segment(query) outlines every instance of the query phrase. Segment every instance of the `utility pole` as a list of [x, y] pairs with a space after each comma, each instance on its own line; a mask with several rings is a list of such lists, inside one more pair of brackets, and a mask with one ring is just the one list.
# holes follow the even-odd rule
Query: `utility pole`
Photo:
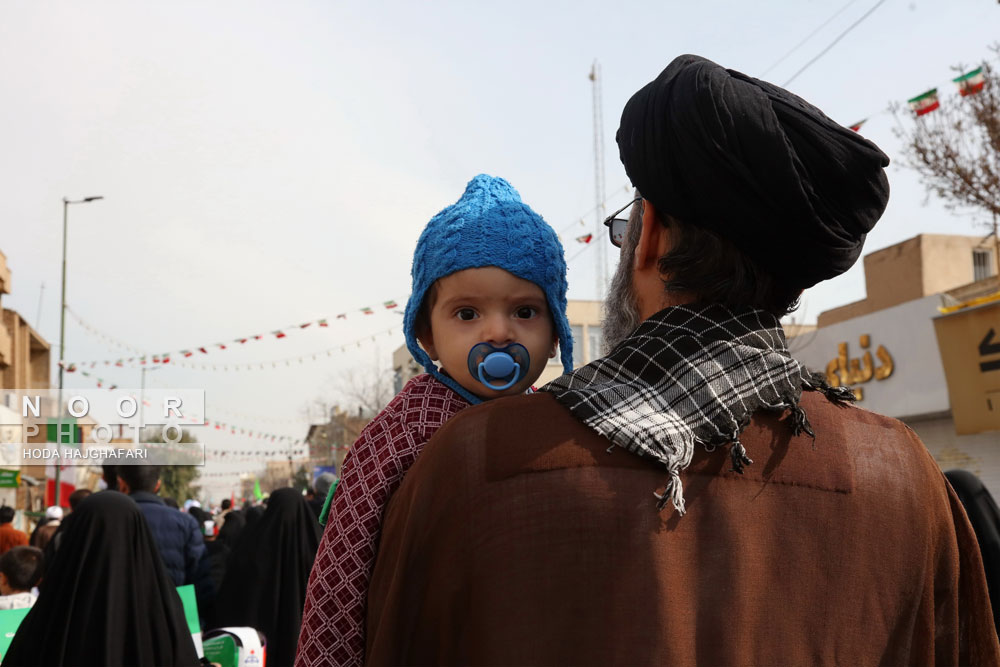
[[[602, 224], [606, 216], [605, 199], [605, 169], [603, 148], [604, 144], [602, 110], [601, 71], [599, 63], [595, 59], [589, 77], [592, 85], [594, 134], [595, 184], [595, 216], [594, 239], [600, 239], [604, 233]], [[607, 255], [605, 245], [598, 242], [595, 266], [597, 291], [596, 300], [603, 300], [608, 285], [607, 268]]]
[[[65, 196], [62, 200], [64, 205], [62, 251], [62, 275], [61, 298], [60, 331], [58, 384], [56, 444], [57, 450], [62, 443], [63, 405], [62, 406], [64, 382], [66, 292], [66, 271], [68, 215], [68, 205], [73, 204], [88, 203], [103, 199], [103, 196], [93, 196], [78, 200], [69, 200]], [[55, 465], [54, 492], [54, 506], [60, 506], [61, 467], [57, 461]]]

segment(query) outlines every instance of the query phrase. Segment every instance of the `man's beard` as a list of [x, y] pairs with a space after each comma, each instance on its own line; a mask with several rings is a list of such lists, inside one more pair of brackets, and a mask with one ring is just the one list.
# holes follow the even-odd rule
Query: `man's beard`
[[[638, 215], [631, 217], [623, 244], [620, 260], [603, 306], [602, 332], [603, 342], [603, 355], [609, 354], [615, 347], [629, 336], [642, 322], [638, 302], [633, 283], [633, 261], [641, 230], [641, 220]], [[633, 213], [641, 209], [635, 207]]]

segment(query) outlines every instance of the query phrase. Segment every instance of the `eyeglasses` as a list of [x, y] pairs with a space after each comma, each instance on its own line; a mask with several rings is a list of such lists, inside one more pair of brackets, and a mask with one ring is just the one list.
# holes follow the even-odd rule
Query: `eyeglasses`
[[642, 201], [642, 197], [637, 197], [609, 216], [604, 220], [603, 225], [609, 228], [609, 232], [610, 242], [616, 247], [620, 248], [624, 240], [628, 219], [627, 217], [624, 218], [618, 217], [623, 211]]

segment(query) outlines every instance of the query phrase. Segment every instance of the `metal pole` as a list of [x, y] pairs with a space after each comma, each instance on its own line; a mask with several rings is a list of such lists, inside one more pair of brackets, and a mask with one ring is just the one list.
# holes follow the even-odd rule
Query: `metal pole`
[[[63, 420], [62, 403], [64, 383], [65, 333], [67, 253], [68, 205], [72, 203], [87, 203], [103, 199], [103, 196], [92, 196], [79, 200], [70, 201], [64, 196], [62, 200], [64, 205], [63, 226], [61, 294], [59, 361], [57, 412], [57, 442], [57, 449], [61, 443]], [[58, 462], [55, 466], [54, 493], [54, 505], [59, 506], [60, 499], [61, 471]]]
[[144, 365], [141, 369], [140, 399], [139, 404], [139, 422], [137, 428], [137, 440], [142, 441], [142, 436], [141, 431], [144, 425], [144, 398], [145, 374], [147, 369]]
[[[69, 202], [64, 196], [63, 201], [64, 206], [63, 227], [61, 294], [60, 332], [59, 355], [58, 396], [56, 409], [57, 413], [57, 427], [56, 436], [58, 449], [61, 443], [62, 427], [62, 398], [64, 382], [64, 372], [66, 292], [67, 223]], [[60, 506], [61, 470], [57, 460], [55, 467], [54, 490], [54, 506]]]

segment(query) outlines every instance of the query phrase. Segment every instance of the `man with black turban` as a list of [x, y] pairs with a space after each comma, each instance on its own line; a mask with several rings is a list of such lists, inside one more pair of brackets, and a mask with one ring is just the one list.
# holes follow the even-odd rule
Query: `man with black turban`
[[611, 240], [623, 250], [605, 307], [606, 356], [561, 377], [536, 394], [495, 400], [466, 410], [438, 430], [389, 503], [368, 599], [366, 664], [576, 664], [625, 665], [1000, 664], [1000, 654], [975, 535], [954, 493], [919, 439], [900, 422], [852, 406], [852, 395], [796, 362], [787, 349], [779, 318], [794, 309], [802, 289], [845, 272], [854, 262], [888, 201], [887, 158], [876, 146], [787, 91], [695, 56], [681, 56], [627, 102], [617, 137], [623, 165], [638, 191], [627, 220], [608, 219]]

